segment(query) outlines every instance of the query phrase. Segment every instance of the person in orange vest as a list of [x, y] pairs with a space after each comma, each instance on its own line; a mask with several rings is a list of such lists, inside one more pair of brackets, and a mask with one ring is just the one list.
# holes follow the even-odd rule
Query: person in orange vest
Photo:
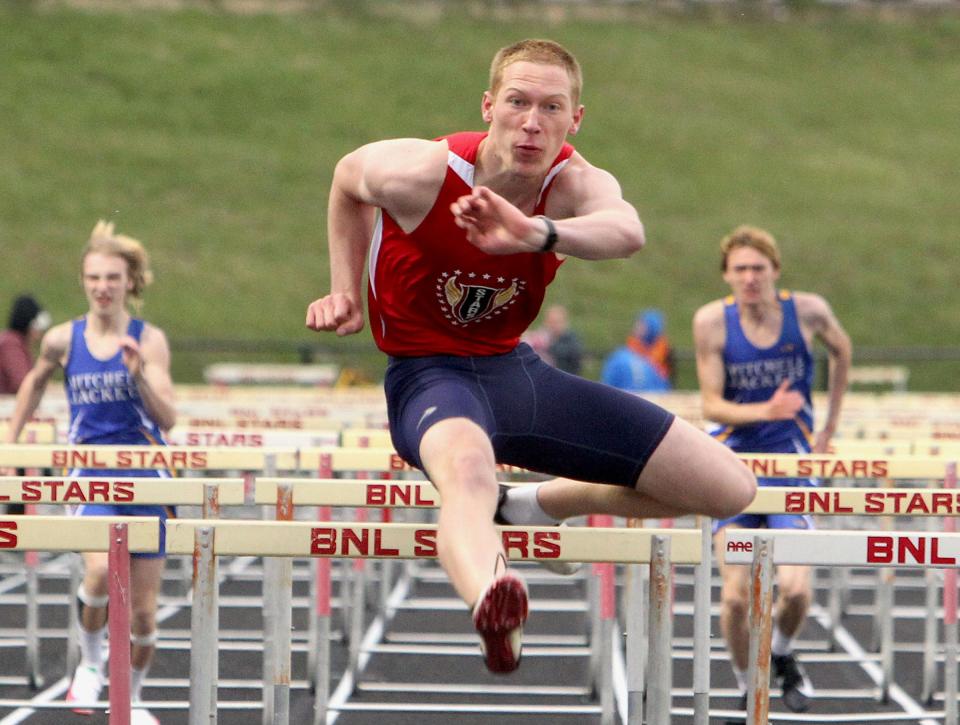
[[646, 309], [637, 315], [625, 345], [614, 351], [604, 363], [601, 379], [605, 383], [614, 387], [633, 392], [658, 392], [672, 389], [674, 374], [674, 352], [664, 332], [665, 326], [664, 314], [659, 309]]

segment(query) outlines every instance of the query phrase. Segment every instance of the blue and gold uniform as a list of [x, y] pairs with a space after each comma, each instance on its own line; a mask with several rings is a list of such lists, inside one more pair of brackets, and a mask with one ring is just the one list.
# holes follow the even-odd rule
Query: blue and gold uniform
[[[150, 417], [139, 394], [136, 384], [123, 362], [121, 349], [109, 359], [104, 360], [94, 357], [86, 345], [85, 336], [87, 321], [85, 316], [73, 320], [70, 349], [65, 367], [65, 387], [70, 409], [70, 427], [67, 440], [72, 444], [107, 445], [166, 445], [159, 427]], [[93, 516], [156, 516], [160, 518], [160, 554], [139, 553], [131, 555], [144, 558], [164, 556], [166, 517], [173, 512], [164, 506], [142, 505], [83, 504], [77, 507], [74, 515]], [[167, 470], [125, 470], [108, 472], [133, 477], [171, 477]], [[132, 318], [126, 333], [139, 342], [144, 326], [143, 320]], [[103, 476], [103, 470], [76, 469], [70, 472], [70, 476]]]
[[[790, 389], [801, 393], [806, 403], [793, 419], [759, 422], [736, 426], [728, 425], [720, 426], [710, 432], [734, 451], [748, 453], [810, 453], [813, 437], [813, 413], [811, 393], [814, 373], [814, 359], [801, 332], [793, 294], [780, 290], [777, 297], [782, 311], [782, 324], [779, 339], [770, 347], [760, 348], [748, 340], [740, 324], [739, 308], [731, 295], [724, 300], [726, 339], [723, 352], [725, 375], [723, 398], [741, 404], [764, 402], [770, 399], [784, 380], [791, 380]], [[742, 514], [715, 523], [714, 531], [731, 522], [749, 528], [813, 528], [810, 516], [778, 514], [774, 515]], [[758, 478], [760, 486], [803, 486], [816, 485], [812, 479], [788, 479]]]

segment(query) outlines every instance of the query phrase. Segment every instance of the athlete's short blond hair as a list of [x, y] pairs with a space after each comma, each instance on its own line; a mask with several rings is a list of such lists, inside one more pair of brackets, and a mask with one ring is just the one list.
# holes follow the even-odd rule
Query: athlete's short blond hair
[[581, 67], [575, 56], [559, 44], [553, 41], [541, 39], [526, 39], [500, 49], [493, 58], [490, 71], [489, 92], [495, 97], [501, 84], [504, 70], [510, 64], [522, 61], [559, 66], [566, 70], [571, 82], [571, 100], [575, 108], [579, 104], [583, 81]]
[[735, 229], [721, 240], [720, 247], [722, 256], [721, 261], [721, 270], [726, 271], [728, 258], [733, 250], [744, 247], [752, 248], [769, 258], [774, 268], [779, 270], [781, 262], [779, 249], [775, 238], [768, 232], [762, 229], [747, 225], [741, 225]]
[[90, 253], [97, 253], [121, 257], [126, 263], [129, 276], [133, 282], [132, 288], [128, 293], [136, 307], [140, 306], [145, 287], [153, 282], [153, 275], [149, 265], [149, 257], [141, 242], [128, 236], [115, 233], [115, 223], [101, 220], [96, 224], [82, 253], [81, 264]]

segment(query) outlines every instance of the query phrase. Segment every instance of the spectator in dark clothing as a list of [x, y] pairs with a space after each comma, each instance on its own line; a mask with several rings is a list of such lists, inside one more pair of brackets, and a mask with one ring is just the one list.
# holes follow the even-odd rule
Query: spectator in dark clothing
[[562, 305], [554, 305], [546, 309], [542, 326], [525, 334], [522, 339], [532, 347], [544, 361], [559, 369], [572, 374], [579, 375], [582, 368], [583, 348], [579, 337], [569, 326], [568, 310]]
[[33, 357], [32, 348], [50, 324], [50, 316], [31, 295], [21, 295], [15, 299], [11, 310], [7, 328], [0, 333], [0, 395], [12, 395], [16, 393], [23, 379], [33, 365]]

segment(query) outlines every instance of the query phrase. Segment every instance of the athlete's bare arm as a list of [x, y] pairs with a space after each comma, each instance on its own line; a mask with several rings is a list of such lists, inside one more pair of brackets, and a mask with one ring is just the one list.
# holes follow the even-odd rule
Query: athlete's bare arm
[[384, 209], [406, 232], [416, 228], [429, 211], [436, 199], [445, 176], [447, 153], [447, 143], [412, 139], [395, 139], [368, 144], [352, 152], [339, 161], [334, 174], [328, 205], [328, 236], [331, 282], [329, 294], [314, 301], [308, 306], [306, 326], [315, 330], [336, 331], [338, 335], [358, 333], [363, 327], [362, 277], [376, 207]]
[[7, 432], [6, 442], [12, 443], [16, 442], [24, 426], [30, 419], [41, 401], [50, 378], [57, 369], [63, 365], [66, 353], [69, 348], [72, 331], [71, 323], [67, 322], [55, 326], [46, 332], [41, 342], [40, 355], [32, 368], [24, 378], [17, 393]]
[[[645, 242], [644, 230], [636, 209], [623, 198], [619, 182], [609, 173], [591, 165], [576, 152], [555, 179], [545, 215], [554, 221], [558, 239], [554, 252], [586, 259], [605, 259], [626, 257], [641, 249]], [[543, 220], [530, 216], [503, 196], [484, 186], [479, 186], [450, 206], [458, 225], [466, 230], [468, 240], [485, 252], [492, 254], [505, 254], [540, 251], [546, 241], [548, 228]]]
[[176, 421], [173, 384], [170, 373], [170, 354], [168, 342], [163, 331], [152, 325], [146, 324], [139, 343], [132, 337], [126, 336], [120, 341], [124, 364], [137, 385], [138, 391], [149, 415], [163, 431], [171, 430]]
[[794, 295], [801, 326], [824, 344], [828, 352], [829, 362], [827, 415], [823, 428], [816, 434], [813, 448], [813, 452], [827, 452], [831, 439], [837, 428], [844, 394], [846, 390], [849, 371], [852, 360], [852, 344], [848, 335], [834, 314], [829, 304], [822, 296], [809, 293], [795, 293]]
[[694, 316], [693, 330], [698, 376], [704, 418], [725, 425], [741, 425], [759, 422], [791, 419], [803, 407], [804, 399], [800, 393], [788, 389], [792, 381], [784, 380], [769, 400], [756, 403], [738, 403], [724, 399], [723, 394], [725, 375], [723, 352], [725, 341], [724, 305], [722, 300], [716, 300], [700, 308]]

